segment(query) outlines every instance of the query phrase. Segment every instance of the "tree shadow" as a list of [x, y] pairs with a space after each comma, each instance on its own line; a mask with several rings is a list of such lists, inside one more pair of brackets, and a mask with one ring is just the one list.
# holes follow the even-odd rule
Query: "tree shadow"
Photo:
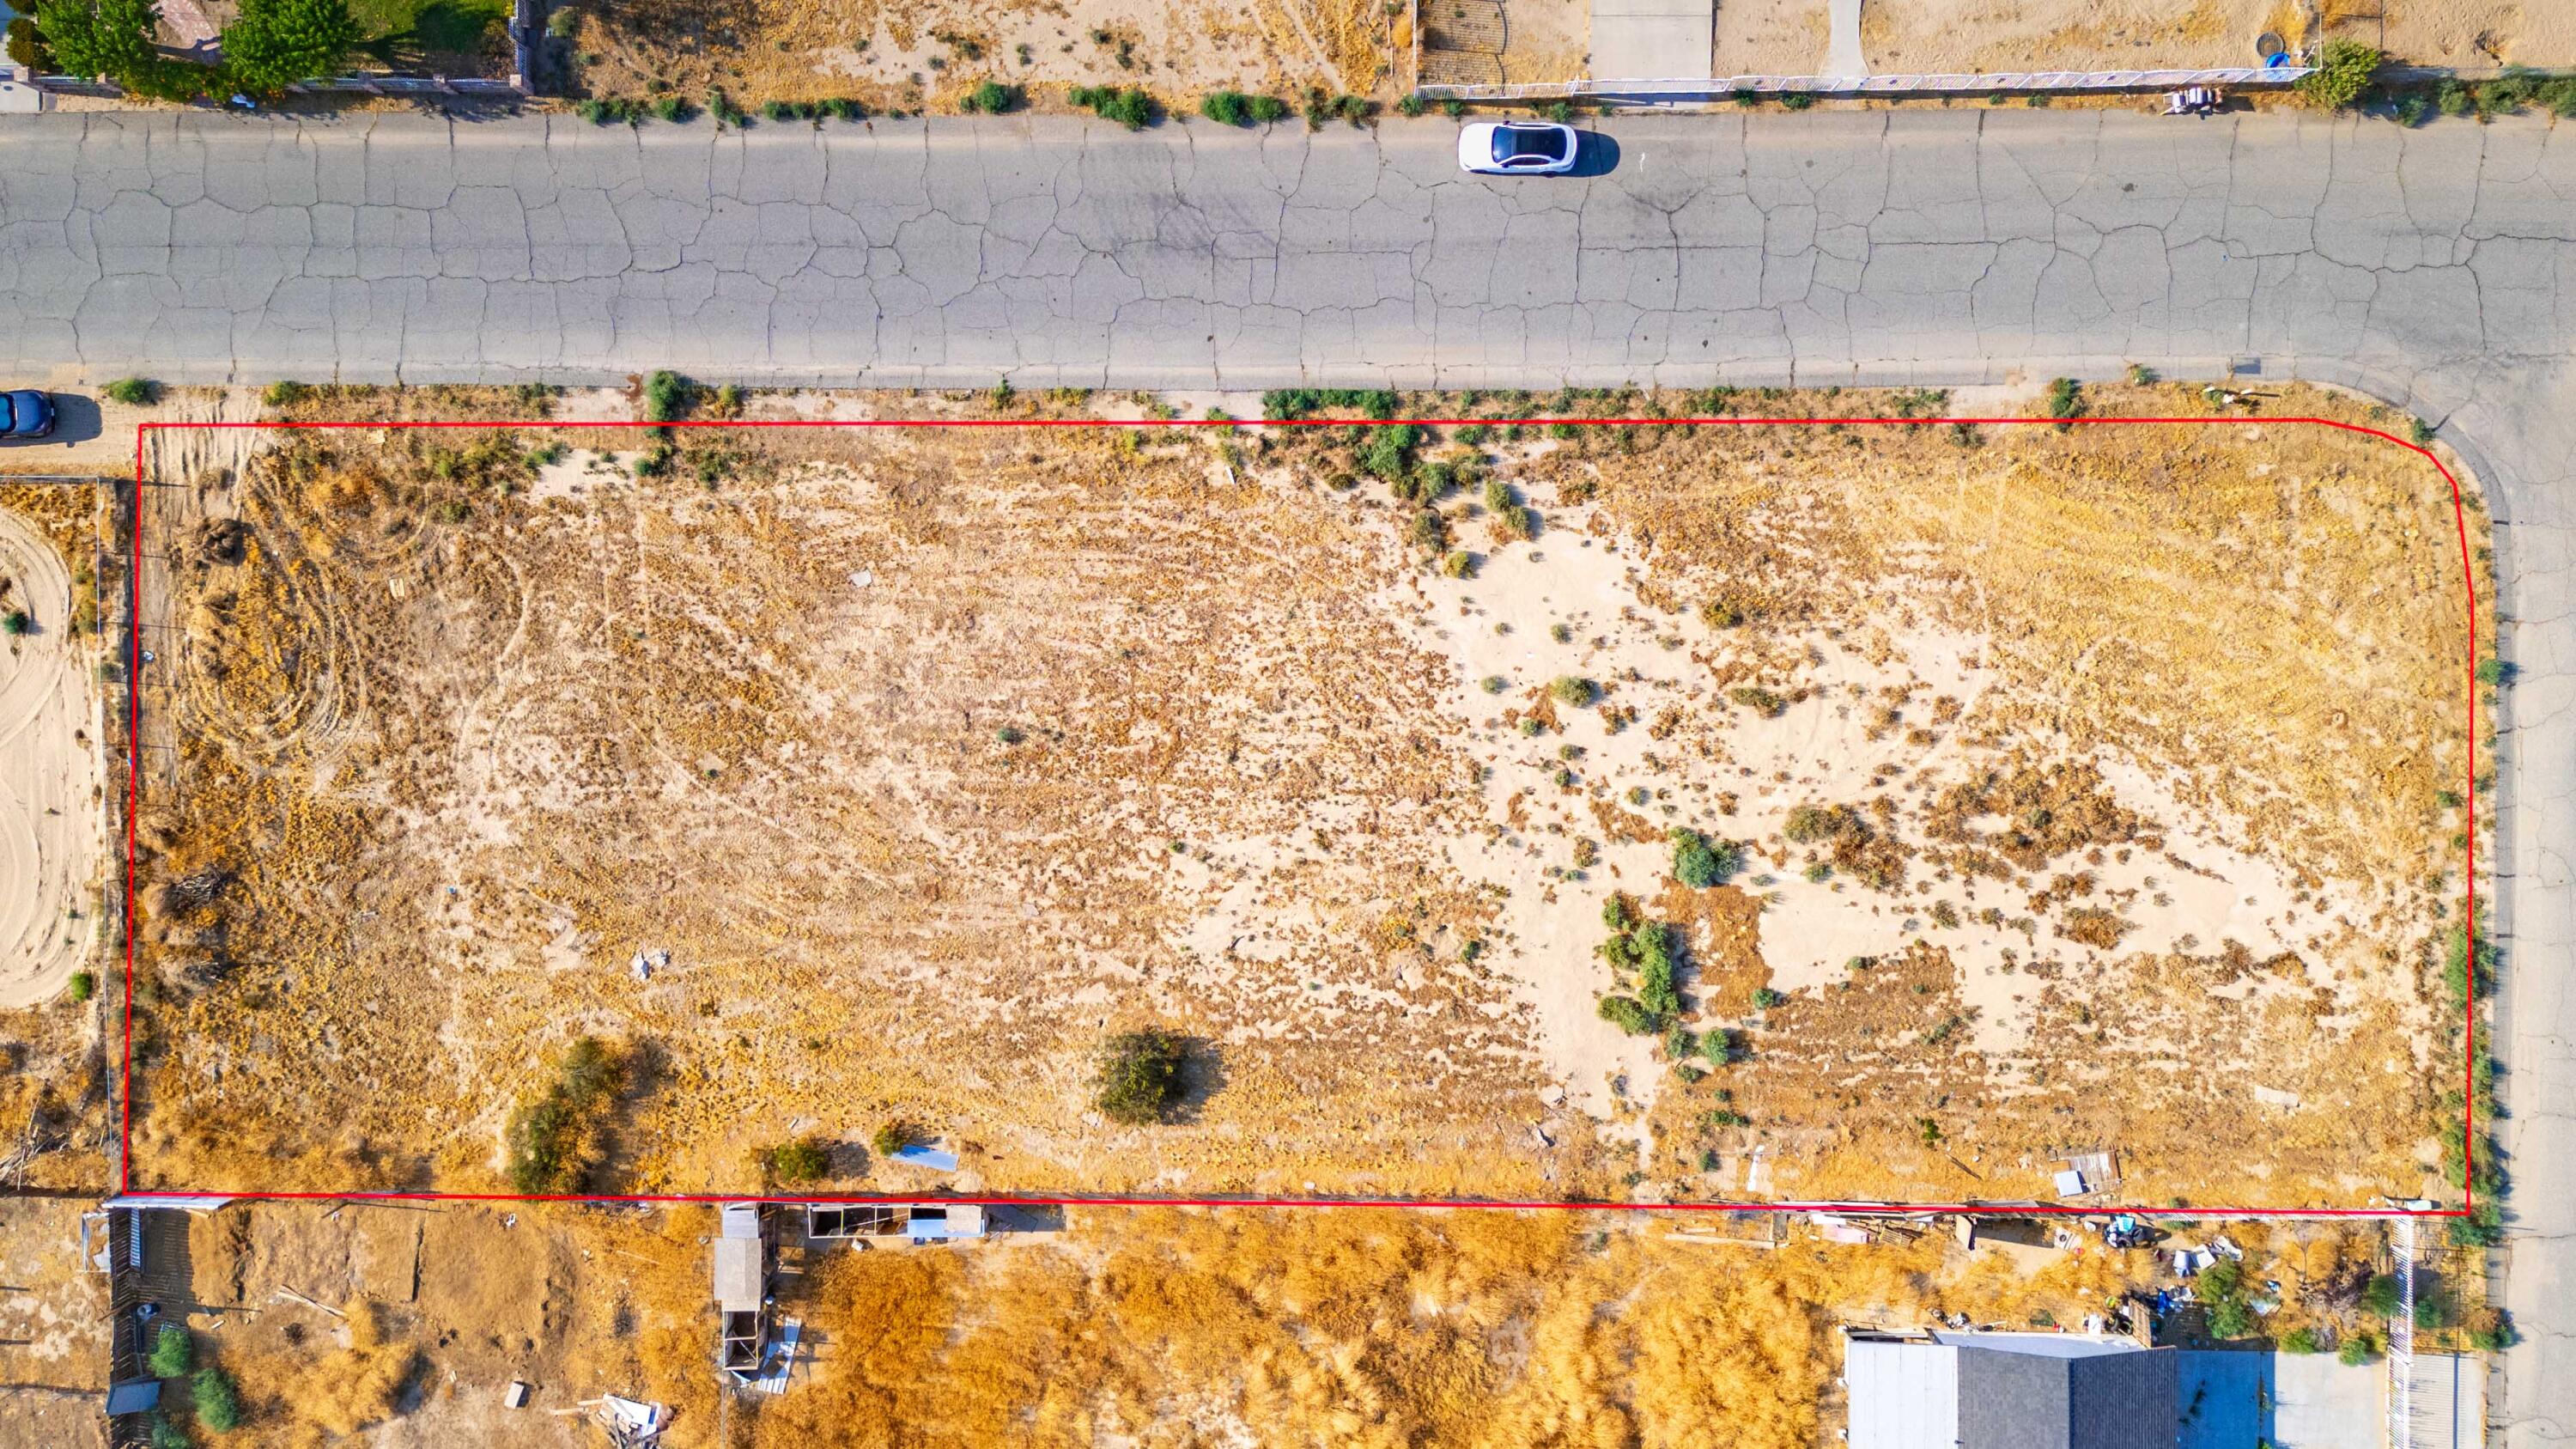
[[1213, 1040], [1198, 1036], [1179, 1037], [1183, 1053], [1183, 1062], [1178, 1081], [1178, 1089], [1165, 1110], [1164, 1121], [1178, 1125], [1194, 1124], [1200, 1120], [1207, 1103], [1227, 1086], [1228, 1076], [1221, 1051]]

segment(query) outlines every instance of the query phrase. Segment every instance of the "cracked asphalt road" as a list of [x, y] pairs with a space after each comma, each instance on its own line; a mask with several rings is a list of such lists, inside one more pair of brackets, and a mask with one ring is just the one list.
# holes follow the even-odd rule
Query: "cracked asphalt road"
[[1391, 121], [1373, 132], [1171, 124], [1141, 133], [1032, 117], [806, 126], [597, 128], [565, 118], [455, 122], [409, 115], [316, 120], [125, 114], [9, 118], [0, 138], [0, 374], [68, 385], [135, 373], [171, 380], [608, 381], [662, 365], [717, 379], [859, 385], [1269, 386], [1296, 381], [1462, 387], [1637, 382], [1957, 383], [2114, 372], [2131, 360], [2196, 377], [2236, 364], [2365, 388], [2431, 418], [2486, 478], [2499, 506], [2504, 650], [2522, 672], [2503, 709], [2499, 935], [2512, 1201], [2507, 1297], [2526, 1335], [2496, 1400], [2503, 1441], [2515, 1447], [2576, 1443], [2576, 999], [2566, 981], [2576, 930], [2576, 535], [2576, 147], [2538, 117], [2402, 131], [2387, 122], [2260, 114], [2200, 122], [2111, 113], [1957, 111], [1622, 118], [1617, 169], [1591, 181], [1479, 180], [1456, 173], [1447, 124]]

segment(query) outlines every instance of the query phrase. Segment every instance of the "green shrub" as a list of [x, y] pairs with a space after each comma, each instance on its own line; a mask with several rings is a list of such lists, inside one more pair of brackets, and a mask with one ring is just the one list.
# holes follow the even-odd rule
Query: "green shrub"
[[657, 423], [669, 422], [679, 418], [697, 392], [696, 385], [675, 372], [665, 369], [651, 373], [644, 386], [645, 420]]
[[1781, 95], [1781, 102], [1786, 109], [1793, 111], [1802, 111], [1809, 108], [1815, 103], [1816, 98], [1812, 93], [1790, 92]]
[[1476, 561], [1473, 555], [1464, 551], [1453, 551], [1443, 560], [1442, 571], [1446, 577], [1458, 579], [1469, 579], [1475, 577]]
[[744, 127], [750, 123], [750, 117], [735, 104], [725, 92], [719, 89], [709, 92], [706, 108], [720, 126]]
[[2386, 1318], [2394, 1316], [2401, 1305], [2401, 1292], [2399, 1283], [2394, 1275], [2378, 1274], [2367, 1280], [2359, 1303], [2364, 1311], [2377, 1317]]
[[1101, 118], [1119, 123], [1130, 131], [1142, 129], [1154, 119], [1154, 108], [1150, 97], [1140, 88], [1074, 86], [1068, 92], [1068, 100], [1073, 105], [1090, 109]]
[[1292, 114], [1292, 108], [1284, 101], [1274, 96], [1264, 94], [1252, 96], [1249, 101], [1250, 115], [1253, 122], [1265, 124], [1277, 122]]
[[1759, 1009], [1769, 1009], [1785, 1004], [1789, 999], [1784, 993], [1765, 985], [1755, 991], [1753, 997], [1754, 1005]]
[[549, 36], [559, 40], [573, 40], [578, 28], [579, 11], [567, 6], [554, 8], [548, 15], [546, 29]]
[[1187, 1050], [1180, 1037], [1157, 1029], [1116, 1034], [1101, 1045], [1095, 1082], [1095, 1106], [1111, 1120], [1128, 1125], [1143, 1125], [1168, 1120], [1180, 1101]]
[[1589, 679], [1569, 675], [1556, 677], [1549, 686], [1551, 696], [1560, 703], [1575, 708], [1589, 707], [1598, 696], [1597, 686]]
[[2301, 1327], [2290, 1331], [2278, 1341], [2278, 1347], [2282, 1352], [2294, 1355], [2312, 1355], [2322, 1350], [2318, 1335], [2313, 1328]]
[[11, 18], [5, 29], [5, 54], [10, 61], [39, 73], [51, 73], [57, 70], [50, 48], [45, 42], [36, 20], [31, 15]]
[[1452, 98], [1443, 101], [1441, 107], [1444, 117], [1454, 120], [1464, 117], [1467, 107], [1463, 101]]
[[1237, 91], [1226, 89], [1208, 93], [1201, 98], [1200, 110], [1205, 117], [1222, 125], [1235, 126], [1249, 124], [1251, 117], [1251, 97]]
[[2227, 1298], [2210, 1305], [2208, 1323], [2211, 1333], [2220, 1340], [2238, 1340], [2255, 1336], [2259, 1320], [2252, 1310], [2241, 1298]]
[[75, 1004], [88, 1002], [95, 993], [96, 979], [92, 972], [84, 971], [75, 972], [69, 982], [69, 995]]
[[1297, 420], [1327, 409], [1357, 411], [1374, 420], [1383, 421], [1394, 418], [1402, 405], [1399, 395], [1389, 390], [1295, 388], [1271, 390], [1263, 394], [1263, 416], [1276, 420]]
[[2444, 977], [2448, 996], [2454, 1005], [2465, 1007], [2473, 997], [2486, 995], [2491, 989], [2497, 958], [2495, 947], [2481, 933], [2473, 943], [2466, 927], [2455, 925], [2446, 936], [2444, 951]]
[[2499, 1209], [2492, 1198], [2480, 1198], [2470, 1210], [2467, 1216], [2450, 1220], [2448, 1228], [2449, 1241], [2456, 1247], [2485, 1248], [2499, 1245], [2503, 1238]]
[[1789, 702], [1786, 698], [1758, 685], [1747, 685], [1730, 688], [1728, 696], [1732, 702], [1752, 710], [1766, 718], [1776, 717], [1785, 712]]
[[675, 95], [666, 95], [653, 102], [652, 112], [659, 120], [671, 123], [685, 123], [693, 119], [696, 113], [696, 107], [685, 99]]
[[1673, 875], [1686, 885], [1696, 889], [1717, 886], [1741, 868], [1742, 848], [1729, 841], [1712, 841], [1698, 832], [1685, 828], [1674, 828], [1669, 838], [1673, 848]]
[[181, 1324], [164, 1322], [159, 1327], [148, 1358], [148, 1367], [155, 1378], [174, 1379], [188, 1376], [194, 1367], [193, 1339], [189, 1330]]
[[293, 406], [306, 400], [312, 391], [307, 385], [289, 380], [279, 380], [268, 385], [263, 394], [263, 400], [266, 406], [272, 409], [281, 409]]
[[987, 79], [960, 101], [961, 109], [969, 113], [1000, 115], [1018, 108], [1023, 101], [1019, 87]]
[[141, 378], [125, 378], [108, 383], [102, 390], [103, 395], [117, 403], [133, 406], [144, 406], [157, 402], [161, 389], [157, 382]]
[[1426, 111], [1426, 103], [1418, 94], [1408, 93], [1396, 101], [1396, 108], [1400, 114], [1408, 118], [1418, 118]]
[[192, 1402], [198, 1421], [207, 1428], [219, 1433], [227, 1433], [239, 1427], [244, 1419], [237, 1389], [230, 1375], [219, 1367], [209, 1366], [195, 1372], [191, 1380]]
[[605, 1113], [624, 1084], [625, 1062], [596, 1038], [584, 1036], [573, 1043], [559, 1065], [557, 1079], [535, 1100], [514, 1113], [507, 1131], [508, 1176], [515, 1190], [524, 1193], [572, 1193], [582, 1190], [603, 1151], [601, 1139]]
[[33, 627], [32, 615], [21, 609], [14, 609], [0, 616], [0, 632], [10, 637], [21, 637], [29, 633]]
[[216, 68], [176, 59], [156, 49], [157, 7], [153, 0], [47, 0], [35, 6], [35, 30], [59, 67], [72, 76], [107, 78], [136, 98], [187, 102], [204, 96], [222, 75]]
[[806, 1138], [772, 1146], [763, 1155], [763, 1165], [768, 1176], [775, 1182], [792, 1185], [818, 1181], [827, 1175], [829, 1167], [828, 1149], [816, 1139]]
[[847, 122], [854, 122], [866, 119], [869, 113], [865, 104], [853, 98], [832, 98], [821, 103], [825, 115], [832, 119]]
[[2061, 377], [2051, 380], [2045, 399], [2046, 412], [2049, 417], [2061, 420], [2069, 419], [2082, 415], [2083, 407], [2080, 384], [2070, 378]]
[[2455, 118], [2466, 115], [2473, 109], [2475, 102], [2473, 94], [2466, 85], [2455, 79], [2445, 79], [2435, 92], [2435, 105], [2442, 115]]
[[2514, 1346], [2520, 1339], [2506, 1311], [2489, 1306], [2482, 1306], [2470, 1312], [2465, 1324], [2466, 1335], [2472, 1346], [2483, 1352], [2494, 1353]]
[[1634, 998], [1617, 994], [1607, 994], [1598, 999], [1597, 1012], [1600, 1018], [1618, 1027], [1624, 1033], [1632, 1036], [1651, 1035], [1656, 1031], [1657, 1023], [1652, 1013]]
[[1412, 424], [1369, 428], [1362, 439], [1355, 460], [1362, 471], [1391, 482], [1407, 478], [1411, 471], [1414, 451], [1423, 439], [1421, 431]]
[[912, 1133], [906, 1125], [895, 1121], [887, 1121], [879, 1125], [870, 1136], [870, 1147], [879, 1156], [890, 1156], [908, 1146], [912, 1139]]
[[2491, 686], [2504, 684], [2510, 675], [2510, 666], [2498, 657], [2490, 656], [2481, 660], [2476, 668], [2475, 674], [2480, 683]]
[[2367, 1363], [2378, 1353], [2374, 1337], [2364, 1333], [2355, 1333], [2345, 1338], [2337, 1355], [2338, 1361], [2347, 1366], [2359, 1366]]
[[1560, 100], [1547, 105], [1540, 113], [1547, 119], [1558, 124], [1569, 124], [1573, 117], [1571, 106], [1567, 102]]

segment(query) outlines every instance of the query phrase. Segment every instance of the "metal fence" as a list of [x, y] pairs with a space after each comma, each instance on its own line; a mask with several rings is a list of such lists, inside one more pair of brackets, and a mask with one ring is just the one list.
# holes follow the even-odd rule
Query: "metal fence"
[[2098, 94], [2160, 92], [2194, 86], [2286, 87], [2312, 72], [2308, 67], [2282, 67], [1877, 75], [1862, 77], [1762, 75], [1707, 78], [1607, 79], [1521, 84], [1422, 84], [1415, 93], [1432, 100], [1518, 101], [1591, 97], [1662, 100], [1712, 100], [1747, 94], [1762, 96], [1803, 94], [1832, 99], [1885, 96], [1962, 97], [2031, 93]]
[[[292, 84], [285, 89], [292, 95], [442, 96], [523, 99], [533, 93], [519, 83], [523, 76], [507, 80], [475, 77], [418, 76], [385, 74], [356, 74]], [[120, 100], [126, 94], [115, 84], [69, 76], [34, 76], [28, 83], [38, 90], [53, 95], [68, 95]]]

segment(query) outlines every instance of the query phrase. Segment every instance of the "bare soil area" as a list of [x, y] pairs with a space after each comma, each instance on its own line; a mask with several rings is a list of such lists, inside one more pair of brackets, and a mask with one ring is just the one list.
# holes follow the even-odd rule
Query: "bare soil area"
[[96, 608], [90, 596], [93, 500], [88, 487], [13, 486], [0, 491], [0, 699], [0, 1011], [24, 1008], [53, 998], [92, 955], [101, 915], [96, 893], [104, 851], [100, 698], [94, 674]]
[[[183, 788], [146, 806], [139, 1180], [196, 1186], [494, 1186], [507, 1127], [581, 1035], [615, 1041], [636, 1067], [602, 1145], [593, 1190], [748, 1189], [759, 1149], [799, 1136], [830, 1141], [833, 1186], [1655, 1198], [2041, 1196], [2062, 1152], [2116, 1151], [2125, 1201], [2341, 1203], [2440, 1189], [2432, 1133], [2456, 1070], [2432, 944], [2457, 900], [2468, 606], [2448, 490], [2420, 458], [2352, 435], [2241, 418], [2197, 429], [1590, 428], [736, 431], [303, 434], [163, 499]], [[1179, 1121], [1120, 1128], [1091, 1107], [1094, 1044], [1138, 1025], [1183, 1033], [1195, 1059]], [[1927, 395], [1669, 397], [1443, 398], [1441, 410], [1800, 409], [1855, 416], [1940, 406]], [[959, 1152], [944, 1180], [862, 1148], [889, 1121]], [[2097, 413], [2192, 409], [2196, 392], [2099, 390]], [[1071, 395], [1000, 402], [1008, 419], [1095, 412]], [[1650, 925], [1669, 942], [1662, 1000], [1634, 946]], [[1706, 840], [1725, 869], [1687, 866], [1675, 830]], [[835, 401], [780, 396], [753, 411], [811, 416]], [[956, 398], [909, 404], [949, 418], [996, 408]], [[2303, 392], [2272, 408], [2367, 415]]]
[[711, 8], [647, 0], [604, 0], [565, 8], [575, 19], [571, 40], [580, 94], [645, 99], [672, 93], [701, 104], [717, 88], [748, 109], [771, 100], [798, 102], [847, 97], [881, 109], [955, 110], [958, 99], [986, 80], [1032, 89], [1032, 98], [1058, 103], [1063, 85], [1143, 87], [1177, 108], [1191, 109], [1202, 92], [1225, 88], [1297, 98], [1309, 88], [1368, 95], [1390, 80], [1399, 53], [1410, 63], [1411, 38], [1405, 11], [1354, 0], [1178, 0], [1155, 6], [1108, 0], [1011, 0], [998, 6], [937, 1], [891, 8], [866, 0], [819, 5], [798, 0], [738, 0]]
[[2363, 41], [2407, 63], [2469, 67], [2515, 64], [2550, 66], [2576, 62], [2576, 10], [2507, 0], [2103, 0], [1868, 0], [1860, 18], [1864, 53], [1873, 71], [1919, 73], [2260, 65], [2257, 40], [2267, 32], [2280, 37], [2294, 52], [2338, 36]]

